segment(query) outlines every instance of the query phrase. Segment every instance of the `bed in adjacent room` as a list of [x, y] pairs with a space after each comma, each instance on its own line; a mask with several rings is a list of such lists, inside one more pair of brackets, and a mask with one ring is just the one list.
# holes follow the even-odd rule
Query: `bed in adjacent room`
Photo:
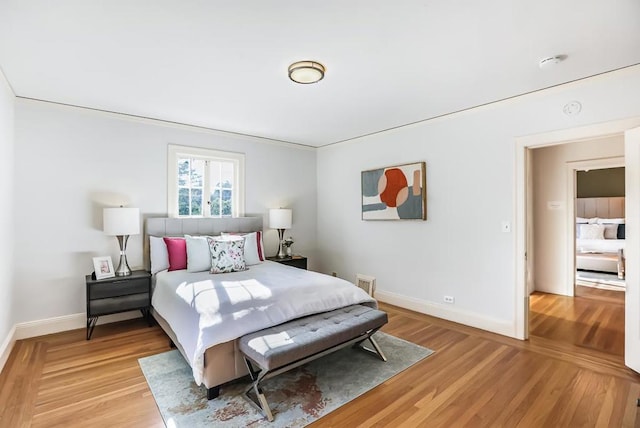
[[[153, 315], [191, 366], [196, 383], [206, 385], [210, 399], [215, 396], [220, 385], [247, 374], [247, 369], [237, 345], [237, 339], [246, 334], [308, 315], [325, 312], [355, 304], [377, 307], [376, 301], [361, 289], [342, 279], [265, 260], [262, 245], [262, 218], [207, 219], [177, 219], [153, 218], [146, 221], [145, 234], [145, 245], [148, 249], [154, 286], [152, 301]], [[214, 238], [206, 240], [205, 236], [214, 237], [226, 232], [243, 235], [246, 266], [236, 271], [212, 274], [211, 252], [214, 252]], [[176, 265], [170, 267], [169, 257], [175, 249], [174, 244], [178, 245], [178, 253], [189, 251], [185, 261], [179, 259], [173, 254]], [[164, 242], [166, 255], [161, 253]]]
[[625, 221], [625, 197], [606, 197], [602, 198], [578, 198], [576, 206], [576, 269], [581, 270], [612, 273], [624, 278]]

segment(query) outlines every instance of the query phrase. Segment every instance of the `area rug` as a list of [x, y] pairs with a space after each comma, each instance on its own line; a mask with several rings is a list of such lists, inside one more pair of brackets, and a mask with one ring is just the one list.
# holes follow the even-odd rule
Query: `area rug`
[[262, 387], [275, 418], [274, 422], [269, 422], [240, 395], [248, 385], [248, 381], [240, 381], [222, 388], [220, 397], [207, 401], [205, 388], [194, 384], [191, 370], [179, 352], [175, 350], [140, 359], [139, 363], [149, 385], [167, 427], [172, 428], [213, 426], [218, 427], [303, 427], [368, 391], [409, 367], [432, 354], [431, 350], [378, 331], [374, 336], [388, 359], [386, 363], [372, 355], [349, 347], [341, 350], [263, 382]]
[[587, 271], [578, 270], [576, 273], [576, 284], [579, 285], [614, 290], [624, 290], [626, 280], [617, 278], [617, 274], [601, 272]]

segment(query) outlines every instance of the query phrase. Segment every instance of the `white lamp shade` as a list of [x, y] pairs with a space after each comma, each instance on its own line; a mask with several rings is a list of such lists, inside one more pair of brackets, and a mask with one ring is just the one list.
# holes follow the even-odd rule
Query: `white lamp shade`
[[281, 209], [270, 209], [269, 214], [269, 224], [270, 228], [277, 229], [290, 229], [292, 224], [292, 209]]
[[103, 225], [105, 234], [113, 236], [135, 235], [140, 233], [140, 217], [138, 208], [121, 208], [105, 208], [103, 212]]

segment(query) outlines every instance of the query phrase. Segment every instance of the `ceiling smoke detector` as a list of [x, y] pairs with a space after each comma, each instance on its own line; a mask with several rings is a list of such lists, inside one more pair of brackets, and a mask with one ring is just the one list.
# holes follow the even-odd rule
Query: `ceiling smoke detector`
[[574, 116], [578, 115], [581, 111], [582, 107], [581, 103], [578, 101], [571, 101], [564, 106], [563, 109], [564, 114], [570, 116]]
[[539, 61], [539, 67], [542, 69], [546, 69], [550, 68], [559, 63], [563, 61], [567, 58], [567, 55], [554, 55], [556, 56], [552, 56], [544, 58]]

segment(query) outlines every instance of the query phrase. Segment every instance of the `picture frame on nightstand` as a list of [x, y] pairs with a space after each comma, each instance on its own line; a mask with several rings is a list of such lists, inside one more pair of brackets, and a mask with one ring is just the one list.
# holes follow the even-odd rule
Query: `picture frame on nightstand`
[[98, 257], [94, 257], [93, 262], [95, 277], [97, 280], [115, 277], [115, 271], [113, 265], [112, 260], [110, 256], [102, 256]]

